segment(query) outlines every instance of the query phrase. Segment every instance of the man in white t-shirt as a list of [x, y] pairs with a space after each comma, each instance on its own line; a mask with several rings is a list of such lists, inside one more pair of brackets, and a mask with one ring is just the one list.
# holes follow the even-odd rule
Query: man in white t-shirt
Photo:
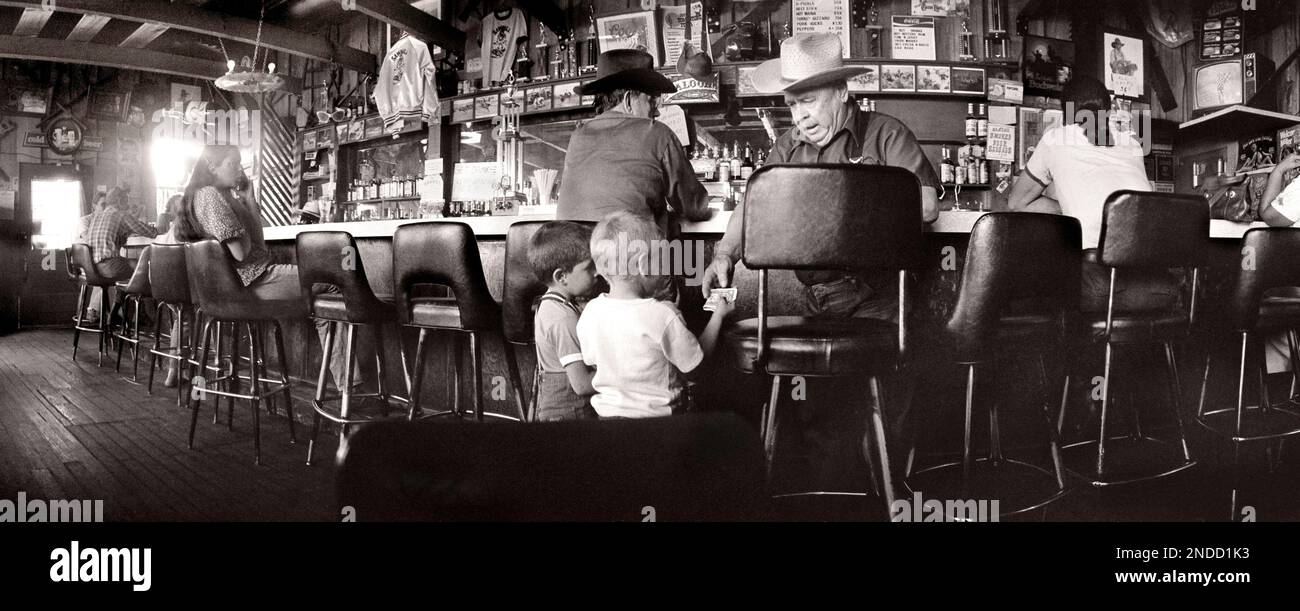
[[[1131, 135], [1113, 130], [1107, 120], [1112, 105], [1109, 93], [1101, 81], [1079, 74], [1065, 86], [1062, 96], [1067, 112], [1071, 109], [1080, 117], [1092, 119], [1090, 123], [1073, 123], [1050, 129], [1045, 133], [1010, 192], [1008, 205], [1012, 210], [1058, 213], [1079, 219], [1082, 230], [1082, 245], [1085, 250], [1098, 248], [1105, 202], [1114, 192], [1123, 190], [1152, 191], [1145, 171], [1143, 147]], [[1179, 281], [1164, 270], [1126, 270], [1119, 274], [1115, 294], [1116, 311], [1143, 311], [1165, 309], [1176, 303], [1179, 296]], [[1106, 312], [1110, 284], [1110, 270], [1096, 262], [1092, 253], [1085, 252], [1081, 278], [1081, 309], [1086, 312]], [[1050, 184], [1056, 199], [1042, 195]]]

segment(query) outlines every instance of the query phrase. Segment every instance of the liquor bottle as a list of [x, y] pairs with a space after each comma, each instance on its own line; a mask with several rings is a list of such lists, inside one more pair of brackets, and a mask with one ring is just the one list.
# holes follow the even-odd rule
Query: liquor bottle
[[737, 141], [733, 141], [732, 151], [728, 159], [732, 180], [737, 180], [741, 179], [743, 162], [740, 155], [739, 145]]
[[718, 181], [725, 183], [729, 183], [731, 179], [731, 169], [730, 160], [727, 156], [728, 154], [725, 145], [720, 148], [721, 150], [718, 160]]
[[941, 182], [945, 184], [951, 184], [955, 182], [955, 166], [951, 157], [952, 153], [951, 149], [945, 146], [941, 150]]
[[987, 114], [987, 104], [980, 104], [979, 106], [977, 118], [977, 137], [982, 138], [987, 138], [989, 121]]
[[976, 137], [978, 133], [978, 120], [975, 115], [975, 103], [968, 103], [968, 112], [965, 119], [965, 128], [964, 126], [965, 135], [968, 139]]
[[742, 180], [748, 180], [752, 175], [754, 168], [752, 154], [752, 150], [747, 142], [741, 162], [741, 170], [740, 175]]
[[755, 171], [764, 166], [766, 162], [766, 152], [760, 148], [757, 154], [757, 157], [755, 161]]
[[708, 147], [704, 156], [706, 163], [703, 164], [705, 172], [705, 181], [711, 182], [717, 180], [717, 176], [718, 164], [712, 147]]

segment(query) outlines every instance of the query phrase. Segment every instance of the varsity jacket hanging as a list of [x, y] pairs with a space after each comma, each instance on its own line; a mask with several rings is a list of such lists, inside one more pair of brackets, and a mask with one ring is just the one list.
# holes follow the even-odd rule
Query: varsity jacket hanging
[[429, 122], [438, 116], [439, 106], [435, 77], [436, 71], [426, 44], [412, 36], [403, 36], [386, 54], [373, 95], [377, 109], [387, 132], [396, 136], [406, 122], [423, 120]]

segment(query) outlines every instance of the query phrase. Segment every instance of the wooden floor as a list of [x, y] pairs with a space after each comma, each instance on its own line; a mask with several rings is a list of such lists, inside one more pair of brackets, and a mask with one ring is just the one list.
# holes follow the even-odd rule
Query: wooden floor
[[[96, 338], [84, 336], [76, 363], [71, 358], [71, 331], [31, 330], [0, 337], [0, 499], [15, 499], [19, 490], [34, 499], [103, 499], [105, 521], [335, 521], [332, 456], [336, 445], [323, 434], [316, 466], [305, 466], [307, 427], [298, 427], [299, 444], [290, 445], [287, 418], [262, 413], [262, 466], [254, 466], [252, 424], [247, 402], [236, 403], [233, 432], [226, 428], [224, 405], [221, 425], [213, 425], [210, 410], [200, 415], [194, 450], [186, 449], [189, 413], [175, 405], [175, 391], [156, 385], [154, 397], [114, 372], [109, 358], [102, 369], [96, 366]], [[129, 376], [129, 351], [124, 357], [123, 371]]]

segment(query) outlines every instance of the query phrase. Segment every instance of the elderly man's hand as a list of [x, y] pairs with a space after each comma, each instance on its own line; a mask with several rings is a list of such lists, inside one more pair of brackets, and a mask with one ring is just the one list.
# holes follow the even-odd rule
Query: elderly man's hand
[[716, 256], [704, 272], [701, 285], [702, 294], [705, 299], [709, 297], [711, 290], [715, 288], [725, 288], [731, 286], [731, 276], [733, 269], [733, 264], [729, 257], [723, 256]]

